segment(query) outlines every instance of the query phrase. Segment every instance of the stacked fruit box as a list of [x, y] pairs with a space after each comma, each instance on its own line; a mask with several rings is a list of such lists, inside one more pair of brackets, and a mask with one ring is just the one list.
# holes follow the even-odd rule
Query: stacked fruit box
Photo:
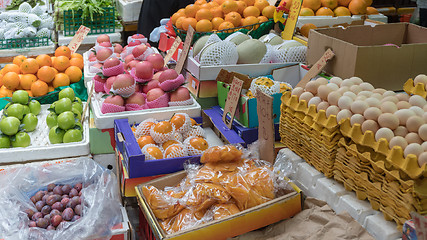
[[383, 138], [376, 141], [373, 133], [368, 131], [363, 134], [359, 124], [354, 124], [352, 127], [349, 119], [345, 119], [340, 126], [341, 132], [344, 137], [339, 142], [339, 148], [334, 167], [334, 178], [343, 183], [347, 190], [352, 190], [356, 192], [358, 198], [362, 200], [368, 199], [375, 210], [380, 210], [384, 215], [387, 220], [394, 220], [400, 229], [407, 219], [411, 219], [410, 212], [415, 211], [421, 214], [427, 214], [427, 179], [424, 177], [427, 176], [426, 165], [419, 166], [416, 156], [411, 154], [404, 158], [402, 148], [396, 147], [389, 149], [389, 145], [387, 140]]
[[314, 105], [308, 107], [305, 100], [299, 101], [297, 96], [292, 96], [290, 92], [285, 92], [282, 97], [280, 128], [281, 142], [295, 152], [318, 170], [325, 174], [326, 177], [332, 177], [334, 162], [338, 148], [338, 142], [341, 137], [335, 115], [331, 115], [327, 119], [325, 110], [318, 111]]

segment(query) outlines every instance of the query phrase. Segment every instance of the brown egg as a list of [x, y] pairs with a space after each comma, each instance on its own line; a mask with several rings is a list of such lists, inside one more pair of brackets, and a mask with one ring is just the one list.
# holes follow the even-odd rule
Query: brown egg
[[364, 118], [368, 120], [372, 120], [377, 121], [379, 116], [382, 114], [381, 110], [378, 108], [374, 107], [370, 107], [366, 109], [363, 114]]
[[299, 97], [304, 91], [304, 89], [300, 87], [297, 87], [292, 90], [292, 95], [295, 95]]
[[398, 136], [405, 137], [409, 132], [405, 126], [399, 126], [393, 131], [395, 136]]
[[315, 81], [311, 81], [307, 83], [305, 87], [305, 90], [310, 92], [314, 95], [316, 95], [318, 90], [319, 84], [319, 83]]
[[332, 88], [331, 90], [328, 86], [324, 85], [320, 85], [322, 86], [319, 86], [318, 91], [318, 95], [322, 100], [327, 101], [327, 98], [330, 92], [331, 94], [332, 90]]
[[344, 109], [340, 111], [337, 115], [337, 123], [338, 123], [343, 119], [348, 119], [346, 118], [350, 119], [352, 115], [351, 111], [347, 109]]
[[427, 163], [427, 152], [425, 152], [421, 153], [418, 157], [418, 165], [421, 167], [425, 164]]
[[409, 109], [411, 106], [412, 105], [408, 103], [410, 102], [404, 101], [399, 101], [396, 105], [398, 109]]
[[427, 105], [426, 105], [423, 107], [421, 108], [425, 111], [423, 112], [427, 112]]
[[313, 105], [315, 105], [317, 107], [322, 100], [321, 101], [320, 97], [314, 97], [310, 99], [308, 103], [308, 106]]
[[406, 128], [407, 128], [409, 132], [415, 132], [417, 133], [419, 128], [424, 124], [424, 122], [422, 118], [418, 116], [412, 116], [410, 117], [409, 117], [406, 123]]
[[425, 141], [420, 145], [422, 146], [424, 151], [427, 151], [427, 141]]
[[364, 82], [363, 81], [361, 78], [357, 77], [353, 76], [355, 77], [351, 77], [350, 79], [354, 84], [358, 85]]
[[329, 82], [332, 83], [337, 84], [335, 85], [340, 86], [343, 81], [340, 77], [332, 77]]
[[408, 94], [404, 93], [398, 93], [397, 95], [396, 93], [396, 97], [397, 97], [399, 101], [408, 101], [410, 96]]
[[324, 85], [328, 84], [328, 80], [324, 78], [321, 77], [315, 80], [319, 85], [320, 87], [320, 85]]
[[329, 103], [325, 101], [322, 101], [324, 102], [319, 103], [317, 107], [317, 111], [323, 110], [327, 111], [325, 110], [329, 107]]
[[415, 143], [411, 143], [405, 148], [404, 152], [404, 156], [405, 158], [410, 154], [414, 154], [417, 158], [422, 152], [423, 154], [423, 150], [420, 144]]
[[387, 96], [383, 98], [382, 101], [383, 102], [390, 101], [396, 104], [400, 101], [394, 96]]
[[336, 106], [334, 105], [332, 105], [328, 107], [326, 111], [326, 116], [329, 117], [331, 115], [335, 115], [335, 116], [339, 113], [340, 109]]
[[422, 140], [417, 133], [416, 133], [411, 132], [409, 133], [405, 136], [405, 138], [408, 143], [408, 144], [413, 143], [423, 144], [422, 143], [423, 141]]
[[381, 107], [381, 103], [379, 99], [378, 101], [378, 99], [373, 97], [370, 97], [366, 99], [365, 102], [367, 102], [370, 107], [375, 107], [379, 108]]
[[388, 128], [381, 128], [376, 132], [375, 137], [376, 141], [378, 141], [382, 138], [385, 138], [389, 143], [390, 141], [394, 136], [394, 135], [393, 131]]
[[370, 120], [365, 120], [362, 125], [362, 132], [364, 133], [369, 130], [370, 132], [371, 130], [374, 134], [378, 131], [379, 127], [378, 123], [376, 121]]
[[348, 96], [343, 96], [339, 98], [338, 103], [338, 107], [341, 109], [346, 109], [350, 110], [351, 109], [351, 105], [353, 102], [352, 98]]
[[362, 82], [362, 84], [361, 82], [359, 86], [363, 89], [362, 90], [370, 91], [373, 91], [374, 90], [374, 86], [373, 88], [372, 84], [366, 82]]
[[357, 95], [352, 92], [348, 91], [348, 92], [343, 93], [343, 96], [347, 96], [353, 99], [354, 101], [356, 99]]
[[315, 96], [310, 92], [305, 92], [301, 94], [299, 98], [300, 101], [304, 100], [308, 103], [309, 100]]
[[404, 150], [408, 144], [406, 140], [404, 140], [406, 139], [400, 136], [396, 136], [392, 138], [389, 143], [389, 148], [391, 149], [395, 146], [399, 146]]
[[339, 98], [340, 100], [341, 95], [338, 91], [334, 91], [330, 93], [329, 94], [327, 98], [327, 102], [328, 101], [330, 105], [334, 105], [337, 106], [338, 104]]
[[409, 98], [409, 103], [413, 106], [417, 106], [423, 108], [426, 104], [427, 103], [425, 99], [422, 97], [418, 95], [414, 95]]
[[351, 91], [356, 94], [360, 93], [362, 90], [362, 88], [358, 85], [354, 85], [350, 87], [350, 91]]
[[391, 113], [382, 113], [378, 118], [378, 122], [381, 127], [391, 128], [389, 129], [394, 130], [399, 126], [399, 121], [398, 117]]
[[392, 102], [388, 101], [384, 102], [382, 102], [380, 108], [383, 113], [394, 113], [398, 110], [396, 104]]
[[377, 88], [372, 91], [374, 93], [378, 93], [382, 95], [386, 92], [386, 90], [381, 88]]
[[369, 107], [368, 103], [365, 102], [360, 100], [358, 100], [354, 101], [351, 105], [351, 110], [353, 113], [362, 114], [363, 114], [365, 110]]
[[412, 111], [408, 109], [401, 109], [397, 111], [393, 114], [396, 115], [399, 119], [399, 124], [401, 125], [405, 125], [409, 117], [414, 116], [415, 116], [415, 113]]
[[424, 141], [427, 141], [427, 124], [423, 124], [423, 126], [422, 124], [418, 130], [418, 134], [420, 138]]
[[357, 124], [362, 125], [365, 120], [366, 119], [362, 116], [364, 115], [358, 114], [353, 114], [355, 115], [351, 116], [350, 120], [351, 126], [352, 126], [357, 123]]

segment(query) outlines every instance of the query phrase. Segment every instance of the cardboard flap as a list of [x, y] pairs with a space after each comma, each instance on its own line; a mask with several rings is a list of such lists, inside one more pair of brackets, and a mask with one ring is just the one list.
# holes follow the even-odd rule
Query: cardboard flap
[[419, 43], [427, 43], [427, 28], [422, 27], [414, 24], [408, 24], [407, 27], [407, 34], [404, 43], [408, 44]]
[[216, 81], [217, 81], [230, 84], [231, 85], [235, 77], [243, 81], [243, 85], [242, 88], [245, 89], [249, 89], [253, 78], [251, 78], [247, 75], [231, 71], [228, 71], [224, 69], [221, 69], [216, 79]]

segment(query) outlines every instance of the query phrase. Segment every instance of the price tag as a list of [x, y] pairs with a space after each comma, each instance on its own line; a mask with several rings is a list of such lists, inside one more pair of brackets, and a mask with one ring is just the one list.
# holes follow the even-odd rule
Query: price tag
[[83, 40], [87, 35], [90, 31], [90, 28], [84, 27], [86, 26], [81, 25], [68, 46], [70, 49], [72, 54], [75, 53], [81, 44]]
[[178, 48], [182, 41], [180, 37], [178, 35], [175, 39], [175, 40], [168, 52], [164, 58], [164, 66], [168, 65], [167, 64], [171, 59], [174, 54]]
[[293, 0], [291, 6], [290, 5], [290, 10], [286, 23], [284, 30], [282, 33], [282, 38], [285, 40], [292, 40], [293, 35], [295, 31], [296, 24], [298, 19], [302, 3], [302, 0]]
[[[225, 105], [222, 119], [229, 129], [231, 129], [232, 125], [240, 97], [241, 92], [243, 84], [243, 81], [235, 77], [234, 78], [228, 94], [227, 97]], [[226, 118], [229, 113], [230, 115], [230, 119]]]
[[423, 240], [427, 239], [427, 217], [425, 216], [420, 215], [420, 214], [415, 212], [411, 212], [411, 215], [414, 221], [415, 230], [416, 230], [417, 239]]
[[273, 97], [270, 96], [257, 89], [256, 95], [257, 103], [257, 110], [259, 125], [258, 129], [258, 133], [259, 149], [260, 159], [265, 160], [273, 164], [275, 159], [274, 142], [275, 141], [273, 119]]
[[181, 73], [188, 55], [193, 37], [195, 31], [194, 30], [191, 26], [190, 24], [188, 29], [185, 41], [183, 45], [183, 49], [179, 58], [177, 64], [175, 68], [176, 72], [179, 74]]
[[275, 4], [276, 4], [278, 0], [268, 0], [268, 3], [273, 6], [275, 6]]
[[303, 78], [296, 86], [297, 87], [302, 87], [304, 88], [307, 83], [314, 77], [319, 74], [326, 65], [328, 61], [334, 57], [335, 56], [332, 50], [330, 49], [328, 49], [323, 55], [311, 68], [306, 74]]

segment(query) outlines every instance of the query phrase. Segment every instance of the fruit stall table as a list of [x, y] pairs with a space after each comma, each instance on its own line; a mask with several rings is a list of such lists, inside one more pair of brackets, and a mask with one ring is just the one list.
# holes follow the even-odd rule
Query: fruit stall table
[[37, 47], [29, 48], [10, 49], [6, 49], [0, 50], [0, 64], [8, 63], [12, 62], [14, 57], [18, 55], [26, 55], [26, 56], [35, 58], [37, 55], [44, 54], [53, 55], [55, 51], [55, 45], [51, 44], [53, 45]]

